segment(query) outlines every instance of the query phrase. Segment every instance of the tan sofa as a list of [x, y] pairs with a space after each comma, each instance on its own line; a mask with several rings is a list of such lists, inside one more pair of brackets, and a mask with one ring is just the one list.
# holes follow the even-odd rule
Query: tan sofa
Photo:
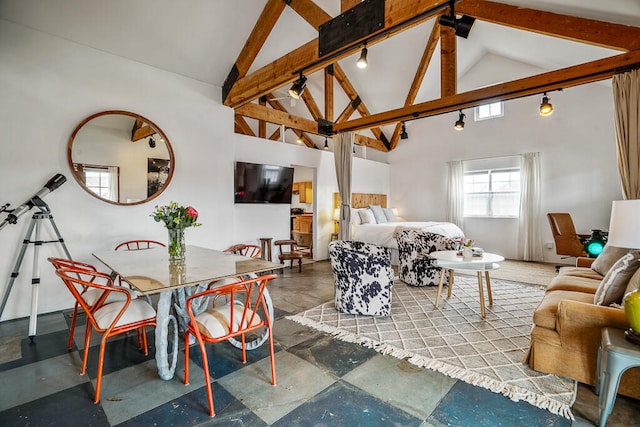
[[[578, 258], [577, 267], [562, 267], [558, 275], [550, 282], [543, 299], [534, 313], [530, 347], [525, 361], [532, 369], [573, 379], [586, 384], [595, 385], [596, 376], [597, 354], [603, 327], [613, 327], [621, 329], [630, 328], [623, 308], [594, 305], [594, 295], [603, 277], [588, 266], [592, 260], [585, 258]], [[640, 400], [640, 368], [633, 368], [624, 373], [618, 392]], [[637, 283], [640, 273], [639, 269], [628, 283]]]

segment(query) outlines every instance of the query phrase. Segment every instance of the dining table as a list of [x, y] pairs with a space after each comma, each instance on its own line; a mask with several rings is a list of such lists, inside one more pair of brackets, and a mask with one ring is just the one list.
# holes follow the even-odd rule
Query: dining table
[[[157, 294], [155, 341], [155, 357], [159, 376], [164, 380], [170, 380], [174, 375], [177, 363], [178, 343], [178, 329], [183, 330], [189, 319], [185, 306], [186, 298], [211, 286], [215, 286], [215, 282], [223, 283], [222, 279], [240, 277], [244, 278], [262, 273], [281, 269], [283, 265], [258, 258], [252, 258], [198, 246], [187, 245], [185, 259], [180, 261], [170, 261], [167, 249], [163, 247], [126, 251], [99, 251], [91, 254], [112, 271], [113, 277], [117, 276], [138, 292], [147, 297]], [[247, 344], [247, 349], [251, 350], [262, 344], [268, 338], [266, 330], [262, 336]], [[169, 321], [174, 323], [172, 360], [169, 364]], [[264, 294], [270, 316], [273, 318], [273, 309], [267, 289]], [[171, 314], [172, 306], [177, 316]], [[231, 344], [238, 346], [238, 341]], [[207, 301], [202, 301], [203, 306]]]

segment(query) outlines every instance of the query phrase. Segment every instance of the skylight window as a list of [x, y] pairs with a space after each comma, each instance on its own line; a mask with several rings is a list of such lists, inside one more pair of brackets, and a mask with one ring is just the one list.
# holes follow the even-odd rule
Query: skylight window
[[475, 121], [490, 119], [498, 117], [502, 117], [504, 114], [504, 103], [501, 101], [493, 103], [482, 105], [475, 108]]

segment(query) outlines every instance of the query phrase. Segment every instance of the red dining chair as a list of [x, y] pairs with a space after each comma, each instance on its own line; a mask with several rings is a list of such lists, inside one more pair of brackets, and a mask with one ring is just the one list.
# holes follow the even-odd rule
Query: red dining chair
[[[224, 284], [193, 295], [186, 300], [186, 306], [189, 317], [189, 323], [185, 332], [185, 374], [184, 381], [185, 385], [189, 385], [189, 335], [195, 336], [202, 354], [204, 374], [206, 384], [210, 416], [215, 416], [208, 361], [205, 347], [205, 343], [213, 343], [227, 340], [236, 337], [240, 336], [242, 355], [242, 362], [246, 364], [246, 347], [245, 334], [267, 327], [270, 350], [272, 384], [276, 386], [276, 378], [272, 328], [272, 320], [268, 314], [268, 310], [264, 297], [265, 290], [269, 281], [278, 276], [271, 274], [229, 284]], [[210, 307], [196, 316], [193, 312], [192, 305], [197, 298], [211, 297]]]
[[[91, 334], [94, 329], [102, 335], [100, 346], [94, 403], [99, 403], [104, 359], [104, 355], [107, 339], [113, 336], [135, 330], [141, 331], [145, 357], [148, 353], [148, 348], [145, 327], [156, 325], [156, 313], [152, 306], [142, 299], [134, 299], [126, 288], [113, 286], [113, 280], [108, 274], [84, 269], [68, 268], [60, 268], [55, 271], [62, 280], [87, 315], [87, 327], [85, 333], [84, 350], [81, 374], [85, 374], [88, 357]], [[82, 294], [88, 292], [87, 289], [94, 290], [100, 294], [94, 306], [89, 306]], [[105, 303], [112, 294], [120, 294], [121, 301]]]
[[167, 247], [164, 243], [152, 240], [141, 239], [139, 240], [134, 240], [123, 242], [117, 245], [114, 250], [118, 251], [119, 250], [138, 250], [149, 249], [155, 247]]
[[[68, 268], [84, 270], [88, 272], [97, 272], [97, 269], [93, 265], [78, 261], [63, 258], [49, 257], [48, 261], [53, 265], [55, 269]], [[87, 304], [88, 307], [93, 307], [101, 296], [102, 291], [97, 290], [86, 287], [79, 293]], [[79, 303], [76, 301], [72, 315], [69, 338], [68, 341], [68, 349], [71, 350], [73, 346], [75, 329], [77, 318]], [[110, 294], [105, 303], [107, 303], [126, 300], [126, 298], [119, 293]], [[134, 300], [136, 295], [130, 291], [129, 292]]]
[[226, 249], [224, 252], [231, 252], [236, 254], [253, 258], [257, 258], [261, 257], [262, 253], [262, 248], [256, 245], [244, 244], [237, 244]]

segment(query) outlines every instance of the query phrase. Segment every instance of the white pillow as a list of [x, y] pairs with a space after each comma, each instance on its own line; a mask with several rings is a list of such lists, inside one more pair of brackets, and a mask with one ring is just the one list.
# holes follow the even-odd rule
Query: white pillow
[[381, 206], [379, 205], [369, 205], [369, 208], [372, 212], [375, 218], [376, 223], [381, 224], [386, 223], [387, 219]]
[[371, 210], [367, 208], [362, 208], [364, 209], [360, 209], [359, 213], [361, 220], [362, 224], [376, 224], [376, 220], [374, 215], [372, 211]]
[[357, 209], [351, 208], [351, 217], [350, 222], [355, 225], [359, 225], [362, 224], [361, 219], [359, 213], [359, 209]]
[[392, 209], [393, 208], [383, 208], [383, 211], [387, 220], [387, 222], [396, 222], [396, 217]]

